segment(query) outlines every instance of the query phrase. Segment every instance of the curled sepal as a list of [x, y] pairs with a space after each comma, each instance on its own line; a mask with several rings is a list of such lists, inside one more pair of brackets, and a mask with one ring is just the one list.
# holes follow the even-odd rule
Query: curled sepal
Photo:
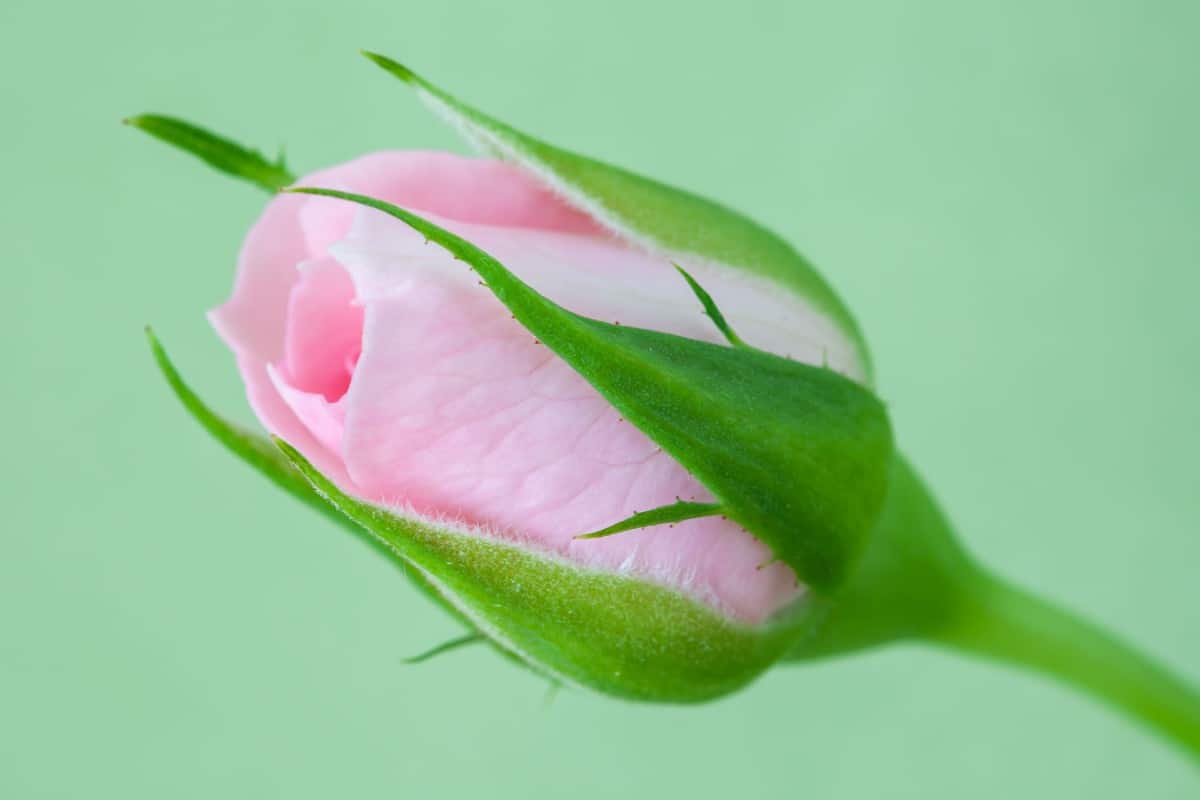
[[279, 448], [328, 503], [376, 537], [413, 567], [498, 647], [556, 682], [580, 685], [625, 698], [666, 702], [698, 702], [737, 690], [781, 657], [796, 640], [809, 605], [803, 601], [782, 618], [754, 627], [739, 624], [680, 592], [625, 575], [591, 570], [471, 531], [372, 505], [346, 495], [288, 444], [276, 439]]
[[296, 180], [286, 166], [282, 155], [272, 162], [260, 153], [191, 123], [164, 115], [144, 114], [124, 119], [125, 123], [197, 157], [219, 171], [247, 181], [273, 194]]
[[472, 267], [518, 322], [571, 366], [629, 420], [700, 480], [733, 519], [762, 541], [808, 585], [817, 590], [833, 590], [849, 573], [882, 505], [892, 453], [889, 419], [880, 401], [862, 386], [829, 370], [792, 361], [753, 348], [730, 348], [654, 331], [607, 323], [577, 315], [543, 297], [481, 249], [408, 211], [371, 197], [326, 189], [302, 188], [290, 191], [340, 198], [374, 208], [397, 218]]
[[363, 54], [386, 71], [413, 87], [423, 100], [485, 153], [520, 164], [618, 235], [652, 251], [728, 267], [766, 280], [802, 299], [840, 331], [853, 354], [845, 370], [869, 381], [871, 370], [867, 345], [852, 315], [814, 267], [786, 241], [749, 218], [714, 201], [549, 144], [481, 112], [388, 57], [369, 52]]

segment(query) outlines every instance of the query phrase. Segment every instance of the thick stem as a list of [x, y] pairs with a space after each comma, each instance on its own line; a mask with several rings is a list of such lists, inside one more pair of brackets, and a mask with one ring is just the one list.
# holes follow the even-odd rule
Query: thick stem
[[965, 592], [964, 604], [953, 623], [941, 628], [932, 638], [959, 649], [1033, 668], [1080, 688], [1132, 715], [1200, 761], [1200, 692], [1130, 646], [1100, 628], [992, 576], [980, 575]]

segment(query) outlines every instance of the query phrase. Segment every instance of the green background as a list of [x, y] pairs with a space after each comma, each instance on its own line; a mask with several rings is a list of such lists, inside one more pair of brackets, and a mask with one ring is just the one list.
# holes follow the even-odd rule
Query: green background
[[477, 797], [1164, 798], [1200, 795], [1200, 772], [1172, 750], [1107, 710], [1038, 678], [912, 646], [774, 672], [740, 695], [694, 709], [636, 706], [569, 691], [547, 706], [541, 682], [480, 648], [410, 668], [401, 659], [459, 631], [362, 545], [273, 489], [209, 441], [168, 395], [146, 352], [140, 326], [153, 321], [183, 370], [216, 406], [250, 422], [232, 362], [201, 316], [227, 294], [239, 240], [264, 198], [117, 123], [142, 110], [179, 114], [269, 150], [283, 144], [300, 171], [382, 148], [463, 148], [405, 89], [355, 54], [363, 46], [394, 55], [484, 108], [550, 140], [722, 199], [779, 230], [819, 263], [865, 326], [902, 442], [936, 487], [973, 550], [1003, 571], [1111, 625], [1188, 675], [1199, 677], [1200, 277], [1200, 3], [1180, 2], [753, 2], [312, 2], [119, 0], [70, 4], [9, 0], [0, 5], [0, 233], [5, 246], [3, 308], [4, 517], [0, 556], [0, 797]]

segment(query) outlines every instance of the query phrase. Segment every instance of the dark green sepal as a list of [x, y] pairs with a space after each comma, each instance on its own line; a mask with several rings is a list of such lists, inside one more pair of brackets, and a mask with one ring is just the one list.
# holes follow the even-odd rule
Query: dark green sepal
[[891, 428], [884, 407], [871, 391], [829, 370], [791, 361], [753, 348], [729, 348], [660, 332], [607, 323], [576, 315], [538, 294], [487, 253], [415, 214], [374, 198], [335, 190], [303, 187], [288, 191], [343, 199], [380, 210], [398, 219], [471, 266], [516, 320], [587, 380], [632, 423], [669, 453], [705, 486], [727, 510], [727, 515], [762, 541], [811, 588], [831, 591], [848, 574], [883, 502], [892, 452]]
[[602, 529], [573, 537], [577, 539], [590, 539], [601, 538], [636, 529], [663, 524], [669, 524], [698, 518], [719, 515], [725, 512], [719, 503], [700, 503], [685, 501], [677, 501], [676, 503], [641, 512], [635, 512], [629, 517]]
[[200, 127], [179, 119], [163, 115], [145, 114], [122, 120], [125, 124], [135, 127], [202, 160], [219, 171], [247, 181], [272, 194], [295, 182], [295, 178], [287, 168], [282, 155], [275, 161], [270, 161], [260, 153]]

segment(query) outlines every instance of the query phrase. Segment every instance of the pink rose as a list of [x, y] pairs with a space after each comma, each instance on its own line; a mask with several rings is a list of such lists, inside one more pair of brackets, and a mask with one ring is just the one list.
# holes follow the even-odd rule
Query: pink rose
[[158, 367], [187, 411], [225, 447], [289, 493], [381, 547], [470, 631], [426, 653], [483, 640], [555, 683], [581, 685], [629, 699], [695, 703], [735, 691], [773, 664], [836, 655], [899, 640], [924, 640], [1039, 668], [1119, 705], [1194, 752], [1200, 752], [1200, 696], [1146, 657], [1098, 629], [990, 575], [965, 553], [921, 480], [895, 448], [889, 414], [870, 386], [867, 346], [849, 311], [801, 255], [763, 227], [719, 204], [550, 145], [487, 116], [384, 56], [366, 55], [455, 124], [496, 161], [420, 152], [380, 153], [297, 180], [284, 164], [182, 120], [145, 114], [127, 122], [275, 195], [244, 245], [234, 296], [212, 318], [235, 353], [253, 406], [274, 442], [228, 423], [188, 386], [151, 330], [147, 336]]
[[[346, 492], [367, 501], [468, 525], [479, 535], [512, 540], [582, 565], [630, 574], [679, 589], [740, 621], [760, 622], [803, 592], [789, 566], [771, 560], [767, 547], [729, 520], [712, 516], [589, 541], [573, 537], [676, 499], [706, 501], [712, 497], [689, 473], [634, 427], [563, 361], [533, 339], [470, 271], [404, 225], [376, 211], [323, 197], [290, 195], [274, 198], [244, 243], [233, 297], [212, 314], [213, 323], [235, 353], [253, 408], [268, 430], [291, 443]], [[620, 240], [587, 214], [570, 206], [520, 168], [506, 163], [433, 152], [384, 152], [310, 175], [299, 183], [363, 193], [415, 211], [488, 251], [546, 296], [584, 315], [719, 343], [721, 333], [705, 318], [669, 260]], [[716, 296], [734, 327], [757, 347], [812, 363], [827, 362], [857, 373], [851, 342], [795, 296], [730, 270], [687, 262], [688, 269]]]

